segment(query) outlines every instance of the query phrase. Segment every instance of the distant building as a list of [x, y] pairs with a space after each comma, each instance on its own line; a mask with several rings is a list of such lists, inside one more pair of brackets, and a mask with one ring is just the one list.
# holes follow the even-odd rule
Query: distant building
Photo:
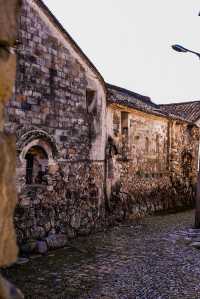
[[187, 101], [189, 102], [184, 102], [167, 104], [159, 105], [160, 109], [168, 113], [173, 113], [171, 114], [177, 115], [187, 120], [188, 121], [195, 123], [199, 128], [200, 126], [200, 101]]
[[[200, 101], [187, 101], [189, 102], [172, 103], [170, 104], [160, 105], [160, 109], [170, 114], [171, 113], [179, 116], [195, 124], [199, 127], [200, 127]], [[198, 170], [200, 166], [200, 152], [199, 150], [198, 159]], [[200, 151], [200, 146], [199, 149]]]

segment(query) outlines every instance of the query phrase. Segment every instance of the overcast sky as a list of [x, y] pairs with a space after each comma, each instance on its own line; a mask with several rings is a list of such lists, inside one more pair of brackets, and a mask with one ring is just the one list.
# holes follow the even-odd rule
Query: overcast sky
[[107, 82], [120, 86], [151, 97], [156, 103], [179, 102], [193, 100], [200, 100], [200, 61], [197, 57], [190, 54], [177, 53], [170, 48], [172, 44], [178, 43], [186, 47], [200, 52], [200, 17], [197, 16], [200, 9], [200, 0], [106, 0], [43, 0], [69, 33], [75, 40], [89, 58], [95, 65]]

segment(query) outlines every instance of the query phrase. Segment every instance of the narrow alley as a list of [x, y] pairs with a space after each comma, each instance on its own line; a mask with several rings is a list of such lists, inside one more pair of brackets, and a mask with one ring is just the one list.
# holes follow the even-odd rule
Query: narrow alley
[[194, 248], [190, 245], [191, 240], [193, 220], [194, 216], [193, 211], [189, 211], [176, 214], [148, 217], [144, 219], [139, 223], [128, 223], [112, 228], [108, 231], [82, 238], [74, 241], [70, 241], [68, 246], [63, 249], [50, 252], [46, 257], [32, 256], [28, 262], [23, 264], [18, 264], [2, 272], [13, 282], [24, 292], [26, 298], [35, 298], [40, 299], [44, 298], [71, 299], [79, 298], [84, 299], [178, 299], [195, 299], [200, 298], [200, 250]]

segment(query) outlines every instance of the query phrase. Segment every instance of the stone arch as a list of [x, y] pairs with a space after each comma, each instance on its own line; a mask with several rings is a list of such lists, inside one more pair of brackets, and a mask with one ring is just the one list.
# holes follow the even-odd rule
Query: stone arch
[[[45, 175], [49, 174], [49, 169], [52, 168], [56, 169], [56, 167], [57, 163], [55, 162], [50, 144], [45, 141], [47, 140], [38, 139], [34, 139], [24, 146], [20, 153], [19, 158], [20, 163], [19, 167], [21, 170], [21, 175], [23, 178], [24, 183], [29, 185], [32, 184], [37, 184], [37, 183], [41, 184], [45, 183]], [[35, 154], [32, 152], [36, 152]], [[43, 155], [43, 157], [40, 156]], [[47, 184], [47, 179], [46, 182]]]
[[34, 147], [39, 147], [45, 151], [47, 155], [49, 161], [54, 160], [52, 149], [50, 145], [46, 140], [40, 139], [35, 139], [31, 141], [30, 140], [28, 144], [24, 145], [23, 149], [21, 151], [20, 156], [20, 160], [24, 160], [29, 150]]
[[[28, 180], [27, 177], [27, 168], [30, 167], [31, 163], [30, 161], [31, 159], [27, 160], [27, 154], [35, 148], [40, 149], [45, 153], [47, 157], [46, 162], [46, 167], [47, 171], [45, 171], [46, 174], [50, 173], [54, 173], [58, 170], [58, 165], [56, 161], [58, 157], [58, 149], [55, 141], [53, 137], [44, 130], [32, 127], [26, 128], [22, 127], [21, 129], [17, 130], [17, 150], [18, 154], [17, 161], [17, 182], [19, 193], [25, 184], [26, 185]], [[40, 162], [38, 168], [43, 167]], [[29, 167], [28, 165], [29, 162]]]
[[54, 160], [58, 155], [58, 151], [59, 153], [54, 137], [44, 130], [33, 127], [29, 128], [22, 128], [18, 130], [17, 131], [17, 146], [16, 144], [17, 150], [20, 154], [26, 146], [32, 142], [34, 143], [37, 140], [42, 142], [47, 145], [47, 151], [49, 151], [48, 148], [51, 149], [52, 157]]

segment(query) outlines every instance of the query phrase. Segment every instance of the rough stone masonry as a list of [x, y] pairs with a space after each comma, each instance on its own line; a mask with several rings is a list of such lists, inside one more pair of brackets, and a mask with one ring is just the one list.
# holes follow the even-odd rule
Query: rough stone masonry
[[151, 213], [188, 207], [193, 204], [196, 179], [197, 155], [199, 139], [198, 127], [182, 118], [162, 112], [149, 98], [106, 84], [100, 73], [55, 18], [41, 0], [23, 0], [19, 23], [17, 55], [17, 74], [14, 94], [7, 106], [6, 121], [6, 131], [16, 135], [17, 145], [17, 178], [18, 200], [15, 217], [18, 242], [25, 251], [37, 251], [44, 252], [48, 249], [64, 246], [69, 239], [97, 231], [126, 218], [137, 218]]

